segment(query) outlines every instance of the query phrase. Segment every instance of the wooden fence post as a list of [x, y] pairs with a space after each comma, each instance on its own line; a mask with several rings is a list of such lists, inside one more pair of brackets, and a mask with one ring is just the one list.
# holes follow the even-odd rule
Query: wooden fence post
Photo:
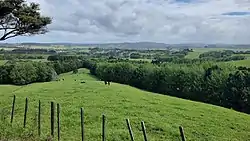
[[61, 105], [57, 104], [57, 128], [58, 126], [57, 130], [58, 128], [57, 134], [58, 132], [58, 141], [60, 141], [60, 106]]
[[106, 140], [106, 136], [105, 125], [106, 118], [105, 115], [102, 115], [102, 141], [105, 141]]
[[27, 114], [28, 108], [28, 98], [26, 98], [25, 102], [25, 106], [24, 117], [24, 121], [23, 126], [25, 129], [26, 125]]
[[186, 140], [183, 127], [181, 126], [180, 125], [179, 129], [182, 141], [186, 141]]
[[41, 133], [41, 102], [39, 99], [38, 112], [38, 134], [40, 137]]
[[16, 96], [14, 94], [12, 106], [11, 117], [11, 124], [13, 121], [14, 116], [15, 102]]
[[82, 107], [81, 109], [81, 131], [82, 141], [84, 141], [84, 112]]
[[131, 141], [134, 141], [134, 138], [132, 130], [129, 119], [126, 119], [126, 121], [129, 132], [131, 139]]
[[54, 137], [54, 102], [51, 102], [51, 136]]
[[141, 123], [144, 139], [144, 141], [147, 141], [146, 130], [146, 128], [143, 120]]

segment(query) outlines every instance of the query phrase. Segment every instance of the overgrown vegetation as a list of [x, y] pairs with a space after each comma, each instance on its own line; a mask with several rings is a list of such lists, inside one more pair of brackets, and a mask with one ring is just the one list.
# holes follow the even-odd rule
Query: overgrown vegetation
[[0, 66], [0, 84], [7, 84], [24, 85], [36, 82], [47, 82], [56, 79], [57, 74], [56, 73], [54, 69], [46, 64], [41, 62], [33, 62], [30, 61], [26, 62], [10, 62], [2, 66]]
[[33, 55], [19, 54], [3, 54], [1, 55], [0, 53], [0, 60], [9, 60], [24, 59], [44, 59], [46, 58], [42, 55]]

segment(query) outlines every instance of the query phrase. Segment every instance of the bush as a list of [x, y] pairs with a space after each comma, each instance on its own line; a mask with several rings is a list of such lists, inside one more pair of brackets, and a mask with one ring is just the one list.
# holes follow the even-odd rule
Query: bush
[[130, 56], [131, 59], [137, 59], [141, 58], [141, 55], [138, 53], [131, 53]]
[[56, 75], [56, 74], [53, 68], [49, 66], [48, 67], [45, 63], [39, 62], [11, 62], [8, 64], [0, 67], [0, 84], [7, 84], [24, 85], [36, 82], [47, 82], [52, 80], [55, 79]]
[[73, 74], [77, 74], [78, 73], [78, 69], [74, 69], [73, 72]]

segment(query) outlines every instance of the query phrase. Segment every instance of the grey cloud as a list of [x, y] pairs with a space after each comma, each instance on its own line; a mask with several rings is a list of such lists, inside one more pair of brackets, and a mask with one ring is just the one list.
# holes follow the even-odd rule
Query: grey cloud
[[[232, 18], [223, 16], [220, 14], [230, 11], [243, 11], [248, 8], [244, 5], [249, 5], [249, 0], [223, 0], [219, 1], [215, 0], [199, 0], [195, 3], [188, 3], [182, 4], [174, 2], [176, 0], [28, 0], [38, 2], [41, 4], [42, 12], [53, 17], [53, 24], [48, 27], [53, 32], [71, 32], [77, 34], [76, 38], [82, 39], [103, 41], [108, 40], [145, 40], [167, 42], [184, 42], [188, 41], [203, 42], [232, 41], [232, 39], [236, 42], [247, 42], [250, 37], [249, 33], [250, 33], [248, 25], [250, 24], [249, 18]], [[244, 36], [240, 33], [244, 32]]]

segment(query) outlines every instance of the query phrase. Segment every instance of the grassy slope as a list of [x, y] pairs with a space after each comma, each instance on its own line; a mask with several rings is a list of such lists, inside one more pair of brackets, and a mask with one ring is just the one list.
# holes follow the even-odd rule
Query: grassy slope
[[199, 55], [206, 52], [213, 51], [221, 51], [227, 49], [225, 48], [193, 48], [193, 52], [189, 52], [187, 56], [184, 58], [193, 59], [199, 58]]
[[[212, 48], [197, 48], [193, 49], [195, 51], [193, 52], [189, 52], [187, 56], [184, 58], [193, 59], [199, 58], [199, 55], [205, 52], [212, 51], [217, 51], [226, 50], [226, 48], [216, 48], [218, 49]], [[236, 66], [241, 66], [250, 67], [250, 55], [248, 54], [238, 54], [234, 55], [234, 56], [238, 55], [236, 56], [245, 56], [248, 58], [245, 60], [233, 61], [225, 62]], [[244, 51], [248, 49], [246, 49], [237, 49], [235, 50]]]
[[[83, 70], [78, 74], [72, 74], [70, 73], [60, 76], [66, 80], [64, 81], [34, 84], [22, 87], [12, 86], [0, 86], [0, 108], [4, 107], [10, 110], [13, 93], [17, 95], [17, 106], [16, 114], [13, 125], [14, 129], [8, 128], [0, 128], [1, 133], [8, 131], [8, 136], [17, 136], [21, 134], [21, 130], [16, 130], [16, 127], [21, 127], [23, 122], [23, 110], [25, 97], [29, 97], [28, 128], [34, 130], [36, 135], [34, 120], [30, 120], [35, 116], [35, 112], [39, 98], [42, 102], [42, 130], [43, 138], [50, 133], [49, 128], [49, 114], [50, 102], [52, 100], [61, 104], [61, 135], [62, 140], [80, 140], [80, 116], [79, 118], [80, 107], [84, 107], [86, 115], [86, 139], [89, 141], [95, 141], [101, 139], [101, 114], [104, 113], [107, 115], [107, 139], [112, 141], [123, 140], [129, 140], [129, 137], [125, 122], [125, 118], [130, 118], [136, 140], [142, 140], [142, 134], [140, 130], [140, 121], [144, 119], [146, 126], [149, 140], [156, 141], [179, 140], [179, 135], [178, 126], [183, 125], [188, 140], [210, 141], [237, 140], [241, 141], [250, 139], [250, 116], [248, 115], [219, 107], [201, 103], [145, 92], [129, 86], [113, 83], [109, 86], [105, 86], [103, 83], [88, 75], [87, 70]], [[85, 84], [79, 83], [84, 80]], [[9, 121], [9, 115], [7, 120]]]
[[[221, 48], [193, 48], [194, 52], [189, 52], [187, 56], [185, 57], [191, 59], [199, 58], [199, 55], [206, 52], [213, 51], [217, 51], [230, 50], [245, 51], [250, 50], [248, 49], [235, 49]], [[245, 56], [249, 57], [249, 55], [242, 55]]]
[[225, 63], [229, 63], [233, 65], [238, 66], [250, 67], [250, 59], [246, 59], [248, 60], [244, 60], [234, 61], [227, 62]]

